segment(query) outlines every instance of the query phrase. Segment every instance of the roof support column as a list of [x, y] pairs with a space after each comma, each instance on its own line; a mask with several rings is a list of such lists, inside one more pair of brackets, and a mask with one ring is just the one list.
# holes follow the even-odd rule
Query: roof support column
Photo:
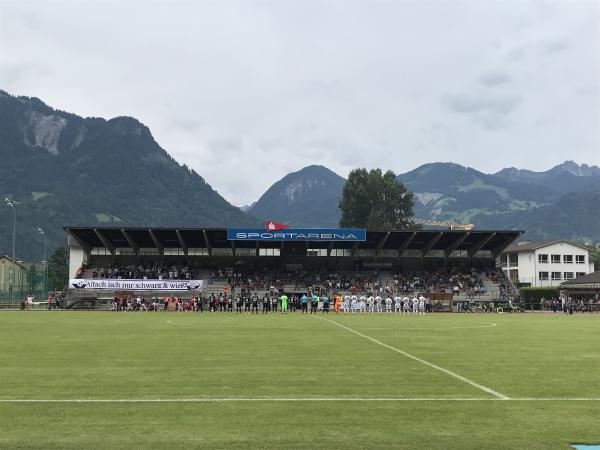
[[125, 229], [121, 229], [121, 232], [127, 241], [130, 247], [134, 250], [135, 254], [139, 256], [139, 245], [135, 242], [131, 236]]
[[473, 257], [473, 256], [487, 244], [496, 236], [496, 232], [492, 232], [481, 240], [481, 241], [475, 243], [469, 248], [468, 253], [469, 258]]
[[445, 249], [444, 254], [445, 252], [445, 257], [448, 258], [464, 241], [469, 235], [471, 233], [467, 232], [462, 234], [453, 242]]
[[202, 231], [205, 242], [206, 243], [209, 254], [209, 256], [211, 256], [213, 255], [212, 246], [209, 239], [208, 240], [208, 235], [205, 229], [202, 230]]
[[186, 256], [188, 255], [188, 248], [187, 244], [183, 238], [183, 236], [180, 230], [176, 229], [175, 231], [179, 242]]
[[115, 248], [102, 233], [99, 229], [94, 229], [93, 231], [102, 243], [109, 251], [113, 257], [115, 254]]
[[164, 248], [162, 244], [157, 237], [153, 230], [149, 229], [148, 231], [155, 246], [159, 251], [159, 253], [162, 257], [164, 254]]

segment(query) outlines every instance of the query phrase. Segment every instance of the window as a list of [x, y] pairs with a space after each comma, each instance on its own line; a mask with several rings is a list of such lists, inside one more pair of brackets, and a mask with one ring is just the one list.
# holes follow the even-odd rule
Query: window
[[256, 256], [256, 248], [236, 248], [236, 256]]
[[110, 255], [110, 251], [107, 248], [103, 247], [93, 247], [91, 250], [91, 255]]
[[555, 264], [559, 264], [561, 261], [561, 255], [556, 254], [552, 254], [551, 257], [551, 263]]
[[223, 248], [213, 248], [213, 255], [216, 256], [232, 256], [233, 254], [233, 249], [230, 247], [227, 247]]
[[397, 258], [398, 256], [398, 251], [394, 249], [381, 249], [379, 255], [381, 257], [390, 257]]
[[539, 280], [546, 281], [549, 279], [548, 276], [548, 272], [539, 272]]
[[259, 251], [259, 256], [280, 256], [280, 249], [278, 248], [260, 248]]
[[576, 263], [579, 264], [585, 264], [585, 255], [576, 255]]
[[549, 263], [548, 262], [548, 255], [546, 254], [539, 254], [538, 257], [538, 263], [545, 264]]
[[555, 281], [560, 281], [561, 279], [561, 272], [552, 272], [552, 280]]
[[310, 249], [310, 248], [306, 250], [307, 257], [308, 256], [327, 256], [327, 249]]
[[573, 255], [563, 255], [563, 263], [568, 264], [572, 264], [573, 262]]
[[563, 275], [565, 280], [570, 280], [574, 278], [574, 273], [572, 272], [564, 272], [564, 274]]
[[509, 253], [508, 260], [509, 258], [509, 267], [514, 267], [518, 266], [518, 253]]
[[164, 248], [164, 255], [168, 256], [183, 255], [185, 254], [183, 249], [181, 248]]
[[332, 249], [331, 252], [330, 256], [335, 257], [347, 257], [351, 256], [351, 249]]
[[160, 254], [158, 249], [156, 248], [140, 248], [139, 250], [139, 254], [142, 256], [158, 255]]
[[502, 253], [500, 257], [500, 263], [502, 267], [506, 267], [508, 266], [507, 255], [506, 253]]
[[209, 255], [208, 248], [188, 248], [188, 255], [191, 256], [207, 256]]
[[576, 274], [576, 278], [578, 278], [586, 275], [586, 273], [584, 272], [577, 272]]
[[122, 247], [120, 248], [116, 248], [115, 250], [117, 255], [128, 256], [126, 255], [132, 256], [130, 255], [135, 255], [135, 251], [131, 248], [126, 247]]

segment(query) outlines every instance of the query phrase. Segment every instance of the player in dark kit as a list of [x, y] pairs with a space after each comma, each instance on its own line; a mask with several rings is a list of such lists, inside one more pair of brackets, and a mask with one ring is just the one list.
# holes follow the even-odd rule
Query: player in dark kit
[[252, 299], [252, 314], [254, 314], [254, 313], [258, 314], [258, 307], [259, 299], [256, 293]]
[[270, 300], [267, 294], [265, 294], [262, 300], [262, 312], [263, 314], [267, 314], [269, 312], [270, 308]]
[[326, 295], [324, 295], [321, 299], [323, 304], [322, 309], [322, 313], [329, 312], [329, 303], [330, 301], [328, 296]]
[[249, 313], [251, 308], [251, 300], [250, 296], [248, 296], [244, 298], [244, 311], [247, 313]]
[[199, 296], [196, 300], [196, 307], [198, 312], [203, 312], [203, 300], [201, 296]]
[[236, 312], [241, 314], [243, 305], [244, 302], [241, 296], [238, 293], [236, 300]]
[[228, 296], [227, 301], [227, 311], [229, 312], [233, 312], [233, 298], [230, 296]]
[[271, 310], [274, 312], [277, 312], [278, 306], [278, 300], [277, 296], [273, 296], [272, 299], [271, 304], [272, 302], [272, 306]]

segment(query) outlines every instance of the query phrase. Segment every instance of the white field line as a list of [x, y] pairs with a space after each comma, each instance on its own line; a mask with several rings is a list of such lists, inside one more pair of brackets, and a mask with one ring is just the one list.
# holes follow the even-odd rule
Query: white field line
[[450, 376], [466, 383], [474, 387], [484, 391], [502, 400], [507, 400], [511, 398], [490, 388], [477, 383], [463, 376], [413, 355], [375, 339], [351, 328], [331, 320], [319, 317], [315, 315], [316, 318], [329, 322], [335, 325], [384, 347], [401, 354], [413, 360], [421, 363], [427, 366], [442, 372]]
[[432, 397], [380, 398], [324, 397], [309, 397], [303, 398], [283, 397], [257, 398], [161, 398], [153, 399], [149, 398], [111, 399], [88, 398], [74, 399], [0, 399], [0, 403], [204, 403], [239, 402], [482, 402], [509, 401], [536, 402], [540, 401], [569, 402], [577, 401], [599, 402], [600, 398], [569, 397], [535, 398], [529, 397], [504, 399], [495, 397], [475, 397], [471, 398], [463, 397]]

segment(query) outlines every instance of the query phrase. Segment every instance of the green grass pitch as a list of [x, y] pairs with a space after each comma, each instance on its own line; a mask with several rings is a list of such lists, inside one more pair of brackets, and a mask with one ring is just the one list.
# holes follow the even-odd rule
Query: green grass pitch
[[277, 314], [263, 315], [164, 313], [36, 312], [0, 312], [0, 448], [209, 448], [328, 449], [441, 448], [569, 449], [572, 442], [600, 443], [600, 315], [528, 314], [521, 315], [431, 314], [424, 316], [373, 316]]

